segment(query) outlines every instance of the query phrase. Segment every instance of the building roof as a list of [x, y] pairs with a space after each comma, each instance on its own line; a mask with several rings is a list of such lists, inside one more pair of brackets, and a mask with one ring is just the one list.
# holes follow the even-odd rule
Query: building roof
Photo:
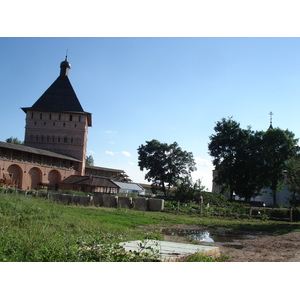
[[4, 148], [18, 151], [27, 152], [33, 154], [41, 155], [46, 156], [58, 158], [68, 160], [80, 162], [81, 161], [72, 157], [56, 153], [51, 151], [40, 149], [22, 145], [10, 143], [2, 142], [0, 140], [0, 148]]
[[87, 166], [86, 164], [86, 169], [99, 170], [103, 171], [107, 171], [117, 173], [125, 173], [125, 171], [124, 170], [114, 169], [102, 167], [94, 166]]
[[129, 183], [119, 182], [114, 181], [115, 184], [117, 185], [122, 189], [127, 190], [144, 191], [145, 189], [138, 184], [133, 183]]
[[67, 73], [62, 71], [66, 69], [66, 62], [70, 68], [69, 62], [68, 64], [67, 59], [61, 63], [61, 71], [60, 76], [55, 80], [52, 84], [42, 95], [31, 107], [25, 107], [21, 109], [26, 113], [29, 110], [40, 111], [63, 112], [77, 113], [88, 114], [88, 123], [91, 127], [91, 114], [84, 111], [70, 82]]
[[85, 185], [97, 187], [110, 187], [117, 188], [118, 186], [110, 180], [109, 179], [96, 176], [84, 176], [76, 175], [72, 175], [68, 177], [61, 181], [61, 183], [66, 184], [70, 184]]

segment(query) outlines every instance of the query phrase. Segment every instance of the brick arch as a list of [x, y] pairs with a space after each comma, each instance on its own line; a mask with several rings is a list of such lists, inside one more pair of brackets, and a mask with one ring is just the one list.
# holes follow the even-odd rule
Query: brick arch
[[36, 167], [34, 167], [30, 169], [28, 173], [29, 175], [29, 189], [37, 189], [39, 188], [38, 184], [42, 181], [42, 173], [40, 169]]
[[13, 181], [16, 186], [21, 189], [22, 187], [23, 173], [22, 169], [19, 165], [15, 164], [13, 164], [9, 166], [7, 170], [8, 172], [9, 173], [13, 175]]
[[61, 180], [61, 175], [59, 171], [55, 170], [51, 170], [48, 175], [48, 180], [50, 185], [51, 184], [55, 186], [59, 185], [58, 184]]

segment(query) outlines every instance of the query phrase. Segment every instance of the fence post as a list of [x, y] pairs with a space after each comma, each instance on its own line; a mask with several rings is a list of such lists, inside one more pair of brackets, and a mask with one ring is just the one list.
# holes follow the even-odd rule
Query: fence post
[[249, 215], [250, 219], [252, 215], [252, 207], [250, 207]]
[[203, 213], [203, 198], [204, 197], [200, 196], [200, 215], [204, 214]]
[[293, 210], [294, 209], [290, 208], [290, 222], [292, 222], [293, 218]]

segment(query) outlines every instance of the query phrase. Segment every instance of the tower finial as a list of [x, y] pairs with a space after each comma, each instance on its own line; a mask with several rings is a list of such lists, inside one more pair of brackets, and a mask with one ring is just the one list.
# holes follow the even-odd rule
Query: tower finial
[[[68, 61], [67, 59], [67, 54], [66, 56], [66, 57], [64, 61], [62, 63], [61, 61], [60, 67], [61, 71], [60, 69], [60, 76], [68, 76], [68, 73], [71, 67], [71, 65]], [[68, 49], [67, 51], [66, 55], [67, 53], [68, 55]]]
[[272, 122], [272, 116], [275, 115], [271, 112], [269, 113], [270, 117], [270, 124], [269, 129], [273, 129]]
[[68, 48], [66, 51], [66, 56], [65, 61], [67, 61], [68, 55]]

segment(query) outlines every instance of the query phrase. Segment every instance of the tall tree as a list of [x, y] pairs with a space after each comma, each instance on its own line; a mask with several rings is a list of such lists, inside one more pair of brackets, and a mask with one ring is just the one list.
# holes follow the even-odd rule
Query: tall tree
[[271, 189], [273, 198], [273, 205], [276, 206], [277, 204], [276, 193], [284, 183], [285, 176], [286, 170], [286, 164], [289, 159], [296, 155], [298, 151], [298, 145], [297, 147], [298, 139], [293, 138], [296, 136], [290, 131], [286, 130], [282, 130], [278, 128], [270, 128], [263, 134], [263, 154], [265, 162], [265, 174], [267, 182], [265, 187]]
[[154, 139], [150, 141], [147, 141], [145, 145], [138, 146], [138, 164], [141, 171], [148, 170], [145, 176], [145, 180], [152, 181], [152, 185], [161, 187], [165, 197], [167, 197], [171, 187], [175, 185], [177, 181], [185, 176], [189, 175], [196, 170], [193, 155], [191, 152], [183, 151], [175, 141], [173, 144], [162, 143]]
[[240, 149], [237, 154], [237, 158], [236, 162], [238, 166], [237, 169], [235, 192], [239, 197], [243, 198], [247, 201], [250, 201], [252, 197], [255, 197], [261, 194], [261, 191], [265, 185], [265, 181], [266, 177], [264, 173], [264, 169], [265, 163], [263, 155], [262, 157], [263, 141], [263, 132], [258, 132], [248, 131], [247, 139]]
[[241, 181], [240, 175], [241, 169], [241, 163], [243, 165], [246, 148], [251, 132], [250, 128], [244, 130], [240, 128], [240, 124], [230, 118], [226, 119], [224, 117], [221, 121], [217, 122], [214, 128], [216, 134], [210, 136], [210, 142], [208, 146], [209, 152], [213, 159], [213, 163], [217, 172], [217, 176], [214, 180], [219, 185], [223, 185], [225, 189], [229, 191], [230, 199], [231, 201], [233, 199], [233, 195], [237, 188], [237, 184]]
[[276, 198], [276, 193], [282, 185], [285, 178], [286, 162], [297, 153], [298, 149], [297, 144], [298, 140], [294, 138], [294, 134], [288, 130], [274, 129], [271, 127], [265, 132], [253, 132], [249, 126], [246, 130], [240, 128], [240, 124], [230, 118], [218, 121], [215, 127], [216, 134], [210, 137], [211, 142], [208, 147], [211, 155], [214, 159], [213, 162], [218, 175], [215, 180], [217, 184], [226, 186], [229, 190], [231, 200], [233, 197], [233, 193], [248, 200], [252, 197], [258, 196], [263, 188], [268, 188], [272, 191], [274, 207], [277, 203]]
[[265, 162], [263, 155], [263, 132], [256, 132], [252, 131], [250, 126], [246, 129], [242, 129], [238, 123], [230, 118], [227, 119], [223, 118], [222, 120], [216, 123], [215, 130], [216, 134], [210, 136], [210, 141], [208, 148], [213, 159], [213, 163], [217, 172], [217, 177], [214, 179], [217, 184], [222, 186], [229, 191], [230, 200], [232, 200], [234, 193], [247, 201], [261, 193], [262, 188], [266, 185], [264, 168]]

